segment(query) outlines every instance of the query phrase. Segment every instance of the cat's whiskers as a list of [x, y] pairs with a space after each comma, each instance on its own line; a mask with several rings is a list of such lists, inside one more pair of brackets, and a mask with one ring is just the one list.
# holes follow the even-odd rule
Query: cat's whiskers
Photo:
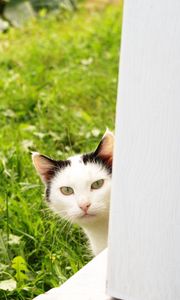
[[91, 207], [90, 211], [96, 212], [100, 211], [104, 211], [107, 210], [106, 206], [103, 204], [97, 205], [97, 204], [93, 207]]
[[72, 224], [68, 221], [70, 220], [64, 219], [61, 220], [64, 222], [64, 223], [62, 227], [60, 232], [63, 232], [67, 225], [68, 226], [67, 230], [68, 229], [67, 231], [69, 231], [69, 229], [71, 225]]
[[71, 216], [68, 216], [67, 219], [68, 223], [73, 224], [76, 219], [77, 218], [73, 216], [75, 215]]
[[[107, 246], [108, 222], [108, 216], [110, 196], [111, 177], [112, 167], [113, 145], [114, 143], [113, 134], [107, 129], [97, 148], [92, 152], [85, 154], [74, 155], [65, 160], [54, 160], [38, 153], [33, 153], [32, 159], [35, 167], [46, 187], [45, 197], [50, 208], [55, 212], [55, 216], [60, 216], [62, 221], [60, 227], [60, 231], [65, 230], [69, 235], [69, 230], [66, 228], [70, 228], [72, 223], [79, 224], [88, 236], [94, 254], [98, 254], [103, 249]], [[53, 218], [48, 208], [42, 210], [44, 218], [45, 212], [48, 212], [50, 218]], [[70, 149], [71, 147], [71, 142], [69, 138]]]

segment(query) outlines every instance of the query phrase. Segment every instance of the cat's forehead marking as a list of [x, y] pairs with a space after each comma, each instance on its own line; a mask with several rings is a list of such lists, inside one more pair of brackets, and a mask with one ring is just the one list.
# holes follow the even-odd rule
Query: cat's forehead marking
[[67, 159], [70, 160], [71, 164], [71, 169], [69, 169], [69, 171], [71, 170], [71, 172], [74, 171], [73, 173], [76, 175], [77, 173], [77, 175], [81, 173], [84, 174], [82, 173], [86, 174], [85, 173], [90, 175], [91, 172], [92, 174], [93, 169], [98, 167], [98, 170], [100, 166], [96, 166], [92, 165], [88, 167], [84, 164], [83, 160], [83, 156], [81, 155], [77, 155], [73, 156]]
[[81, 155], [74, 155], [76, 156], [69, 157], [68, 160], [70, 161], [70, 165], [66, 167], [63, 171], [57, 172], [55, 177], [53, 181], [58, 185], [60, 184], [65, 185], [69, 185], [69, 184], [74, 186], [84, 184], [87, 182], [95, 181], [100, 179], [103, 178], [109, 178], [109, 175], [107, 171], [101, 164], [95, 163], [91, 163], [85, 164], [83, 161], [83, 156]]
[[82, 163], [82, 156], [80, 155], [75, 155], [68, 158], [68, 160], [69, 160], [73, 163]]

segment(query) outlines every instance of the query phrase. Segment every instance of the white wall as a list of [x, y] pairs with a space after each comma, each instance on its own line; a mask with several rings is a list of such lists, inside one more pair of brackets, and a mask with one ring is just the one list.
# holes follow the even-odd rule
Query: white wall
[[180, 294], [180, 0], [125, 0], [122, 43], [121, 50], [120, 79], [116, 126], [116, 144], [114, 168], [112, 202], [110, 226], [108, 281], [108, 293], [112, 296], [126, 300], [180, 300]]

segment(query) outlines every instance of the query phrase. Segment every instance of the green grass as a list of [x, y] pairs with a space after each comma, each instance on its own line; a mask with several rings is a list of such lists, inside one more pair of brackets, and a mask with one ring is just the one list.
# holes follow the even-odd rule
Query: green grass
[[[114, 6], [109, 6], [100, 11], [87, 11], [83, 7], [75, 13], [70, 12], [38, 19], [29, 24], [23, 29], [12, 29], [6, 34], [0, 34], [0, 183], [0, 280], [16, 279], [18, 287], [12, 291], [0, 290], [0, 299], [30, 299], [43, 292], [62, 283], [82, 267], [90, 258], [86, 240], [79, 228], [65, 223], [54, 216], [47, 208], [42, 197], [43, 187], [31, 163], [30, 151], [38, 151], [58, 159], [66, 157], [73, 154], [92, 150], [107, 127], [114, 129], [115, 106], [117, 90], [117, 85], [121, 16], [122, 7]], [[21, 237], [20, 241], [16, 241], [13, 235]]]

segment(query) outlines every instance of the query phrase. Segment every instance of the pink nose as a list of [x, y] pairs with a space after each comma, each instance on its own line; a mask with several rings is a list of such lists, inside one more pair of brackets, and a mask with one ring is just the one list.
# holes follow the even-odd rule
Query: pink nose
[[79, 206], [86, 214], [88, 210], [91, 205], [90, 203], [81, 203]]

